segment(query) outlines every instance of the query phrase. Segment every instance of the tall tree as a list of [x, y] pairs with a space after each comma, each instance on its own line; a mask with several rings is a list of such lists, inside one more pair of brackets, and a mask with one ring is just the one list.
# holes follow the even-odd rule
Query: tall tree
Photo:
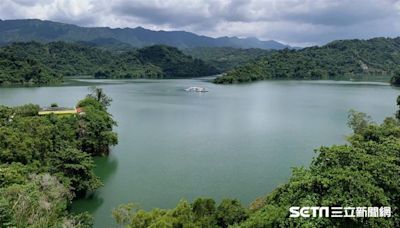
[[108, 96], [104, 93], [102, 88], [99, 88], [95, 86], [89, 88], [90, 92], [87, 96], [93, 98], [97, 101], [101, 103], [104, 107], [106, 107], [110, 106], [111, 102], [112, 102], [112, 98]]

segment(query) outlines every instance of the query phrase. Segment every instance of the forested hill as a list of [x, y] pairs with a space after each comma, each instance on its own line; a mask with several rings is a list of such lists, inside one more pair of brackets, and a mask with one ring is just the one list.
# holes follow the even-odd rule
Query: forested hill
[[0, 48], [0, 84], [44, 84], [56, 82], [60, 82], [64, 76], [94, 76], [98, 78], [178, 78], [207, 76], [219, 73], [216, 69], [200, 60], [184, 54], [177, 48], [159, 45], [136, 49], [121, 54], [117, 54], [99, 49], [79, 43], [74, 43], [54, 42], [45, 44], [34, 42], [16, 43]]
[[[81, 27], [76, 25], [33, 19], [25, 19], [21, 20], [0, 20], [0, 43], [37, 41], [42, 42], [64, 41], [69, 42], [82, 41], [93, 42], [99, 44], [98, 41], [103, 41], [109, 39], [115, 40], [119, 45], [128, 44], [134, 47], [141, 47], [160, 44], [182, 48], [205, 47], [224, 47], [247, 48], [276, 49], [282, 49], [290, 46], [288, 46], [273, 40], [263, 41], [256, 38], [220, 37], [216, 38], [199, 35], [184, 31], [154, 31], [140, 27], [134, 28], [125, 28], [91, 27]], [[107, 41], [107, 45], [111, 44]]]
[[198, 47], [196, 48], [184, 49], [183, 52], [194, 57], [195, 58], [199, 58], [207, 63], [212, 65], [218, 69], [219, 71], [224, 72], [231, 70], [236, 67], [243, 65], [257, 59], [258, 58], [273, 51], [274, 50], [268, 50], [252, 48], [248, 49], [235, 48], [227, 47], [216, 47], [212, 48], [208, 47]]
[[232, 70], [215, 80], [216, 83], [238, 83], [269, 79], [336, 79], [340, 77], [345, 76], [355, 79], [368, 75], [373, 76], [390, 76], [400, 64], [400, 38], [376, 38], [368, 40], [343, 40], [335, 41], [321, 47], [311, 47], [298, 50], [289, 50], [287, 49], [270, 53], [257, 60]]

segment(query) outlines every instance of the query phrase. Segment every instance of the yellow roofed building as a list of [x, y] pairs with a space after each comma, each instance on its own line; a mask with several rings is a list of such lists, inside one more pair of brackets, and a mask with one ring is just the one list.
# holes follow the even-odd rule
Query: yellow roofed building
[[46, 107], [41, 109], [38, 114], [41, 115], [48, 115], [52, 114], [59, 115], [66, 115], [77, 114], [78, 112], [79, 111], [75, 108], [71, 108], [57, 107]]

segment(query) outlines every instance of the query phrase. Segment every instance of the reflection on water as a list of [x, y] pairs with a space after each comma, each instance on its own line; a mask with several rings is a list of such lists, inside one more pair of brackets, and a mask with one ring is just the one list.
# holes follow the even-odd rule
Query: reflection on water
[[100, 208], [104, 201], [104, 199], [96, 193], [90, 192], [92, 193], [88, 193], [86, 197], [84, 199], [76, 200], [71, 206], [70, 210], [76, 213], [79, 213], [87, 211], [88, 212], [91, 214], [94, 214], [98, 208]]
[[[118, 160], [111, 155], [110, 156], [98, 157], [95, 158], [96, 167], [94, 171], [96, 175], [100, 177], [102, 182], [106, 183], [108, 179], [112, 177], [117, 169], [118, 165]], [[75, 200], [73, 206], [72, 204], [71, 210], [78, 213], [81, 212], [88, 211], [91, 213], [95, 213], [97, 209], [101, 206], [104, 200], [98, 192], [88, 192], [85, 197], [81, 199]]]
[[95, 170], [96, 175], [100, 176], [103, 182], [107, 181], [107, 179], [108, 179], [114, 175], [118, 165], [118, 160], [114, 157], [111, 155], [109, 156], [107, 156], [95, 158], [96, 167]]

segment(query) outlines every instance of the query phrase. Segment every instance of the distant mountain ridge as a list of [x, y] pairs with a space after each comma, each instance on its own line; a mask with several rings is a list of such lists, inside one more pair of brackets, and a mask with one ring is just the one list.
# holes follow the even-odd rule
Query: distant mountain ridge
[[257, 48], [264, 49], [279, 49], [290, 48], [290, 46], [271, 40], [267, 41], [263, 41], [253, 38], [223, 37], [215, 38], [199, 35], [190, 32], [180, 31], [154, 31], [140, 27], [132, 28], [87, 27], [82, 27], [75, 25], [36, 19], [23, 19], [19, 20], [0, 20], [0, 44], [5, 44], [13, 42], [25, 42], [34, 41], [45, 42], [62, 41], [71, 42], [78, 41], [95, 42], [108, 40], [109, 41], [121, 42], [121, 45], [128, 44], [134, 47], [141, 47], [159, 44], [172, 46], [180, 48], [211, 47]]

